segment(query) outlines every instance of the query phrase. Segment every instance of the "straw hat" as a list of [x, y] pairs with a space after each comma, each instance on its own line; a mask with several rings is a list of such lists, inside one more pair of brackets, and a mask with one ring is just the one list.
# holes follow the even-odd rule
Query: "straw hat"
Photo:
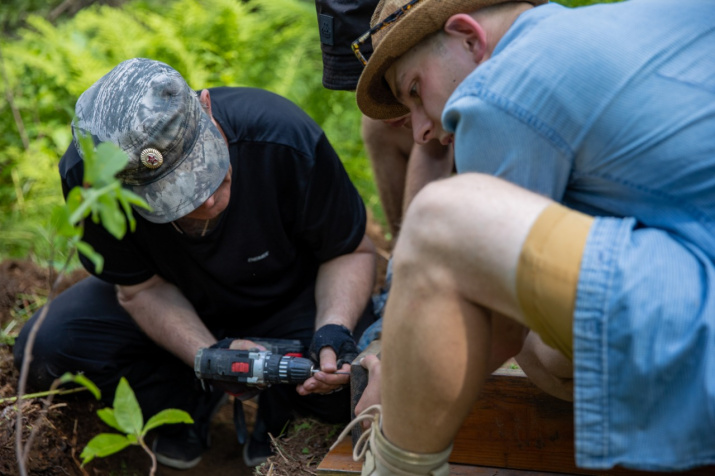
[[[505, 2], [510, 0], [419, 0], [403, 13], [402, 16], [381, 30], [372, 35], [373, 54], [369, 59], [360, 77], [356, 92], [356, 97], [359, 108], [366, 115], [374, 119], [390, 119], [399, 117], [409, 113], [408, 109], [397, 101], [384, 79], [384, 74], [392, 65], [397, 60], [410, 49], [431, 34], [441, 30], [448, 19], [457, 13], [470, 13], [485, 7]], [[410, 0], [381, 0], [377, 6], [371, 21], [371, 26], [376, 25], [408, 3]], [[535, 6], [548, 3], [548, 0], [527, 0]]]

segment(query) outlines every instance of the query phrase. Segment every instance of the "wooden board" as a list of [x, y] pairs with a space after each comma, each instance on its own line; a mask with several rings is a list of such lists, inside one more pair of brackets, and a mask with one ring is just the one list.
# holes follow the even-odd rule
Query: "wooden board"
[[[351, 474], [360, 474], [361, 470], [361, 463], [354, 462], [352, 458], [352, 445], [350, 439], [346, 439], [325, 457], [317, 469], [317, 474], [324, 476], [339, 476]], [[450, 476], [554, 476], [554, 473], [548, 473], [479, 466], [461, 465], [452, 463], [450, 466]]]
[[[648, 473], [617, 468], [609, 471], [590, 471], [575, 467], [574, 448], [573, 405], [544, 393], [529, 381], [522, 371], [503, 368], [494, 373], [486, 382], [481, 396], [455, 438], [453, 451], [450, 457], [451, 475], [534, 475], [558, 473], [576, 475], [615, 475], [619, 476], [662, 475], [669, 473]], [[361, 464], [352, 461], [352, 442], [347, 438], [342, 444], [328, 454], [318, 468], [318, 475], [360, 474]], [[670, 473], [679, 475], [698, 476], [715, 475], [715, 467], [710, 466], [685, 473]], [[352, 371], [357, 373], [353, 381], [364, 387], [368, 377], [362, 368], [354, 363]], [[353, 407], [362, 392], [362, 388], [351, 388]], [[371, 354], [380, 351], [377, 347], [370, 349]], [[353, 437], [353, 442], [358, 437], [357, 432]]]

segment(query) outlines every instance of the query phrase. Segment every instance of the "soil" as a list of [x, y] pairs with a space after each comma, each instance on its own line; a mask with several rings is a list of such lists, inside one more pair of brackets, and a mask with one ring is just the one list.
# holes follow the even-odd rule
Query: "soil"
[[[23, 446], [34, 429], [26, 466], [28, 474], [47, 476], [101, 476], [105, 475], [120, 476], [146, 475], [150, 473], [151, 459], [140, 447], [132, 446], [106, 458], [96, 458], [82, 468], [79, 456], [88, 441], [98, 433], [115, 432], [98, 418], [95, 412], [102, 406], [93, 399], [78, 395], [54, 398], [47, 411], [43, 411], [44, 402], [40, 399], [24, 400], [22, 407]], [[212, 421], [211, 432], [212, 445], [197, 466], [188, 470], [175, 470], [159, 465], [156, 474], [167, 476], [231, 475], [244, 476], [255, 474], [280, 476], [291, 475], [313, 475], [341, 428], [311, 419], [297, 419], [285, 433], [274, 440], [275, 455], [260, 468], [249, 468], [243, 463], [240, 446], [237, 442], [232, 416], [232, 405], [230, 401], [220, 409]], [[7, 337], [16, 336], [27, 316], [31, 315], [44, 301], [54, 277], [50, 271], [25, 260], [8, 260], [0, 263], [0, 399], [12, 397], [17, 394], [18, 374], [13, 361], [12, 346]], [[12, 476], [20, 474], [15, 450], [17, 406], [14, 402], [0, 401], [0, 475]], [[368, 225], [368, 234], [378, 248], [378, 277], [383, 278], [389, 252], [389, 245], [380, 226], [371, 219]], [[85, 270], [77, 270], [62, 279], [58, 293], [87, 275]], [[248, 400], [244, 405], [249, 430], [255, 415], [256, 403]], [[379, 278], [376, 289], [382, 284]]]

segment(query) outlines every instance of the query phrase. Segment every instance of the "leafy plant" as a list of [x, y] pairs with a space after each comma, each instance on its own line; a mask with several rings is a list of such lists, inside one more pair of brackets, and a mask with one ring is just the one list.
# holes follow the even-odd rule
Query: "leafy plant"
[[[114, 176], [129, 162], [126, 154], [116, 145], [105, 143], [99, 144], [96, 150], [91, 137], [79, 137], [79, 144], [84, 160], [84, 168], [83, 187], [74, 187], [69, 193], [65, 204], [56, 206], [52, 213], [52, 224], [57, 236], [66, 241], [73, 249], [77, 249], [91, 260], [97, 269], [101, 271], [104, 259], [87, 243], [82, 241], [84, 219], [90, 218], [97, 223], [101, 223], [108, 231], [119, 240], [124, 236], [128, 228], [133, 231], [136, 225], [131, 206], [149, 208], [148, 204], [139, 196], [121, 187], [121, 182]], [[34, 344], [38, 331], [47, 315], [64, 271], [64, 267], [56, 278], [47, 300], [29, 333], [25, 346], [18, 384], [18, 401], [22, 401], [27, 381]], [[18, 407], [16, 426], [16, 450], [20, 472], [23, 476], [27, 474], [26, 461], [31, 444], [32, 436], [39, 426], [33, 427], [33, 432], [23, 447], [22, 438], [22, 407]], [[60, 378], [53, 383], [53, 389], [62, 382]]]
[[149, 431], [164, 424], [193, 423], [192, 419], [188, 413], [182, 410], [174, 409], [166, 409], [153, 416], [144, 424], [142, 413], [134, 393], [126, 379], [122, 377], [116, 389], [113, 408], [104, 408], [97, 411], [98, 415], [106, 424], [123, 433], [101, 433], [90, 440], [80, 455], [83, 466], [96, 457], [105, 457], [113, 454], [131, 445], [141, 446], [149, 455], [152, 461], [151, 475], [155, 474], [157, 464], [156, 458], [145, 442], [145, 437]]

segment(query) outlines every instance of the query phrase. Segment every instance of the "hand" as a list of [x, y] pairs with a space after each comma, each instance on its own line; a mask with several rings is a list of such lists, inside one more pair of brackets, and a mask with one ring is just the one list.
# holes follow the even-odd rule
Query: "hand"
[[250, 350], [257, 349], [262, 351], [267, 350], [264, 346], [256, 343], [250, 340], [244, 339], [233, 339], [230, 343], [228, 348], [238, 350]]
[[[338, 370], [336, 354], [330, 347], [323, 347], [320, 352], [319, 359], [321, 372], [315, 374], [302, 384], [297, 386], [297, 392], [304, 396], [312, 393], [323, 394], [328, 394], [340, 390], [349, 383], [350, 363], [344, 363]], [[346, 375], [340, 374], [336, 375], [334, 372], [339, 371], [348, 373]]]
[[[355, 416], [359, 415], [366, 409], [372, 405], [380, 403], [381, 371], [381, 363], [378, 357], [372, 353], [364, 357], [360, 362], [361, 366], [368, 370], [368, 383], [360, 399], [355, 407]], [[362, 426], [366, 428], [370, 425], [370, 421], [365, 421]]]
[[[241, 400], [247, 400], [258, 394], [263, 388], [259, 386], [251, 386], [241, 383], [235, 383], [217, 380], [209, 380], [205, 380], [210, 384], [212, 388], [220, 390]], [[255, 349], [262, 350], [266, 350], [265, 347], [249, 340], [241, 339], [225, 338], [212, 345], [211, 348], [242, 350], [250, 350]]]
[[321, 369], [327, 371], [329, 367], [322, 367], [328, 363], [324, 358], [322, 352], [325, 347], [332, 349], [333, 355], [337, 355], [337, 366], [342, 367], [346, 362], [349, 366], [357, 356], [358, 352], [357, 346], [349, 329], [342, 325], [332, 324], [328, 324], [319, 328], [314, 335], [309, 350], [310, 358], [321, 364]]

